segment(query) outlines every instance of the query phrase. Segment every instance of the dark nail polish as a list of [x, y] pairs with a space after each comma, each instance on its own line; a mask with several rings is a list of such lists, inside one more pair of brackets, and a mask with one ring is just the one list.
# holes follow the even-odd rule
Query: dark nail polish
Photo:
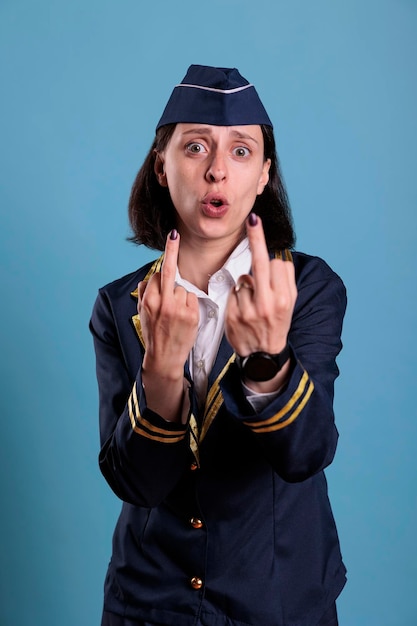
[[258, 219], [256, 214], [254, 213], [250, 213], [248, 220], [250, 226], [256, 226], [258, 222]]
[[170, 239], [172, 240], [176, 240], [178, 236], [178, 233], [176, 229], [173, 229], [170, 234]]

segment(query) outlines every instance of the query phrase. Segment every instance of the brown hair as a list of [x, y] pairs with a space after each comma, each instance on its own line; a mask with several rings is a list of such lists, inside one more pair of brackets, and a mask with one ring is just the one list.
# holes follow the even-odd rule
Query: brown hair
[[[137, 244], [143, 244], [151, 249], [164, 250], [167, 235], [176, 225], [176, 212], [167, 187], [162, 187], [157, 180], [154, 170], [156, 152], [161, 152], [166, 148], [175, 128], [176, 124], [169, 124], [158, 129], [153, 143], [137, 175], [132, 188], [128, 208], [129, 219], [133, 234], [129, 240]], [[269, 180], [263, 192], [257, 197], [252, 210], [262, 218], [268, 249], [273, 250], [294, 247], [295, 239], [290, 208], [286, 191], [283, 182], [276, 150], [273, 129], [269, 126], [263, 124], [261, 128], [264, 140], [264, 159], [271, 159], [271, 164], [269, 172]]]

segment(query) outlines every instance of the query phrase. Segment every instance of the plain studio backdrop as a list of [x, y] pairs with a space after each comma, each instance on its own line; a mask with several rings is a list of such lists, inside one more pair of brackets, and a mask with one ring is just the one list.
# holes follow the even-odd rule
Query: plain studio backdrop
[[345, 280], [349, 296], [335, 406], [340, 439], [335, 463], [326, 471], [349, 581], [338, 603], [341, 626], [415, 626], [417, 622], [417, 545], [416, 292], [417, 0], [213, 0], [209, 3], [188, 0], [149, 2], [138, 0], [0, 0], [1, 291], [1, 575], [0, 626], [93, 626], [99, 624], [104, 576], [110, 553], [111, 535], [120, 505], [98, 472], [97, 396], [92, 343], [87, 327], [97, 288], [155, 258], [156, 253], [125, 242], [129, 232], [126, 209], [131, 184], [154, 135], [154, 128], [174, 84], [180, 81], [190, 63], [236, 67], [255, 84], [273, 122], [298, 236], [297, 249], [323, 257]]

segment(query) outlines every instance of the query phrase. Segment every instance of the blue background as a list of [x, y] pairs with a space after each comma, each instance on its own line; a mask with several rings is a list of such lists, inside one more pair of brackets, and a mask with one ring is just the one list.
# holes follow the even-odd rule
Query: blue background
[[254, 82], [275, 125], [278, 147], [295, 219], [299, 249], [324, 257], [345, 280], [350, 298], [336, 392], [337, 422], [341, 437], [337, 457], [327, 474], [350, 582], [339, 600], [340, 626], [414, 626], [417, 622], [417, 468], [416, 369], [416, 116], [417, 4], [416, 0], [255, 0], [190, 1], [76, 0], [0, 0], [1, 289], [1, 533], [0, 626], [92, 626], [99, 623], [103, 581], [119, 504], [100, 476], [96, 461], [98, 450], [97, 399], [92, 343], [86, 326], [98, 287], [141, 265], [156, 254], [127, 243], [128, 227], [126, 207], [132, 181], [152, 140], [154, 128], [174, 84], [180, 81], [190, 63], [236, 67]]

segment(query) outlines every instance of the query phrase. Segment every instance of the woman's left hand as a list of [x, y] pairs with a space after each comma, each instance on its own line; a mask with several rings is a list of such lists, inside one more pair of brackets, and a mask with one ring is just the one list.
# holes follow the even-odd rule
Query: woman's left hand
[[[237, 284], [230, 294], [225, 314], [225, 332], [229, 342], [237, 354], [244, 356], [260, 351], [275, 354], [281, 352], [286, 345], [297, 295], [294, 266], [292, 262], [275, 259], [270, 260], [267, 248], [261, 219], [252, 213], [247, 222], [247, 231], [252, 257], [252, 275], [243, 275], [238, 279]], [[256, 391], [272, 391], [282, 385], [288, 373], [289, 363], [287, 363], [272, 381], [265, 383], [256, 383], [248, 382], [249, 386]]]

